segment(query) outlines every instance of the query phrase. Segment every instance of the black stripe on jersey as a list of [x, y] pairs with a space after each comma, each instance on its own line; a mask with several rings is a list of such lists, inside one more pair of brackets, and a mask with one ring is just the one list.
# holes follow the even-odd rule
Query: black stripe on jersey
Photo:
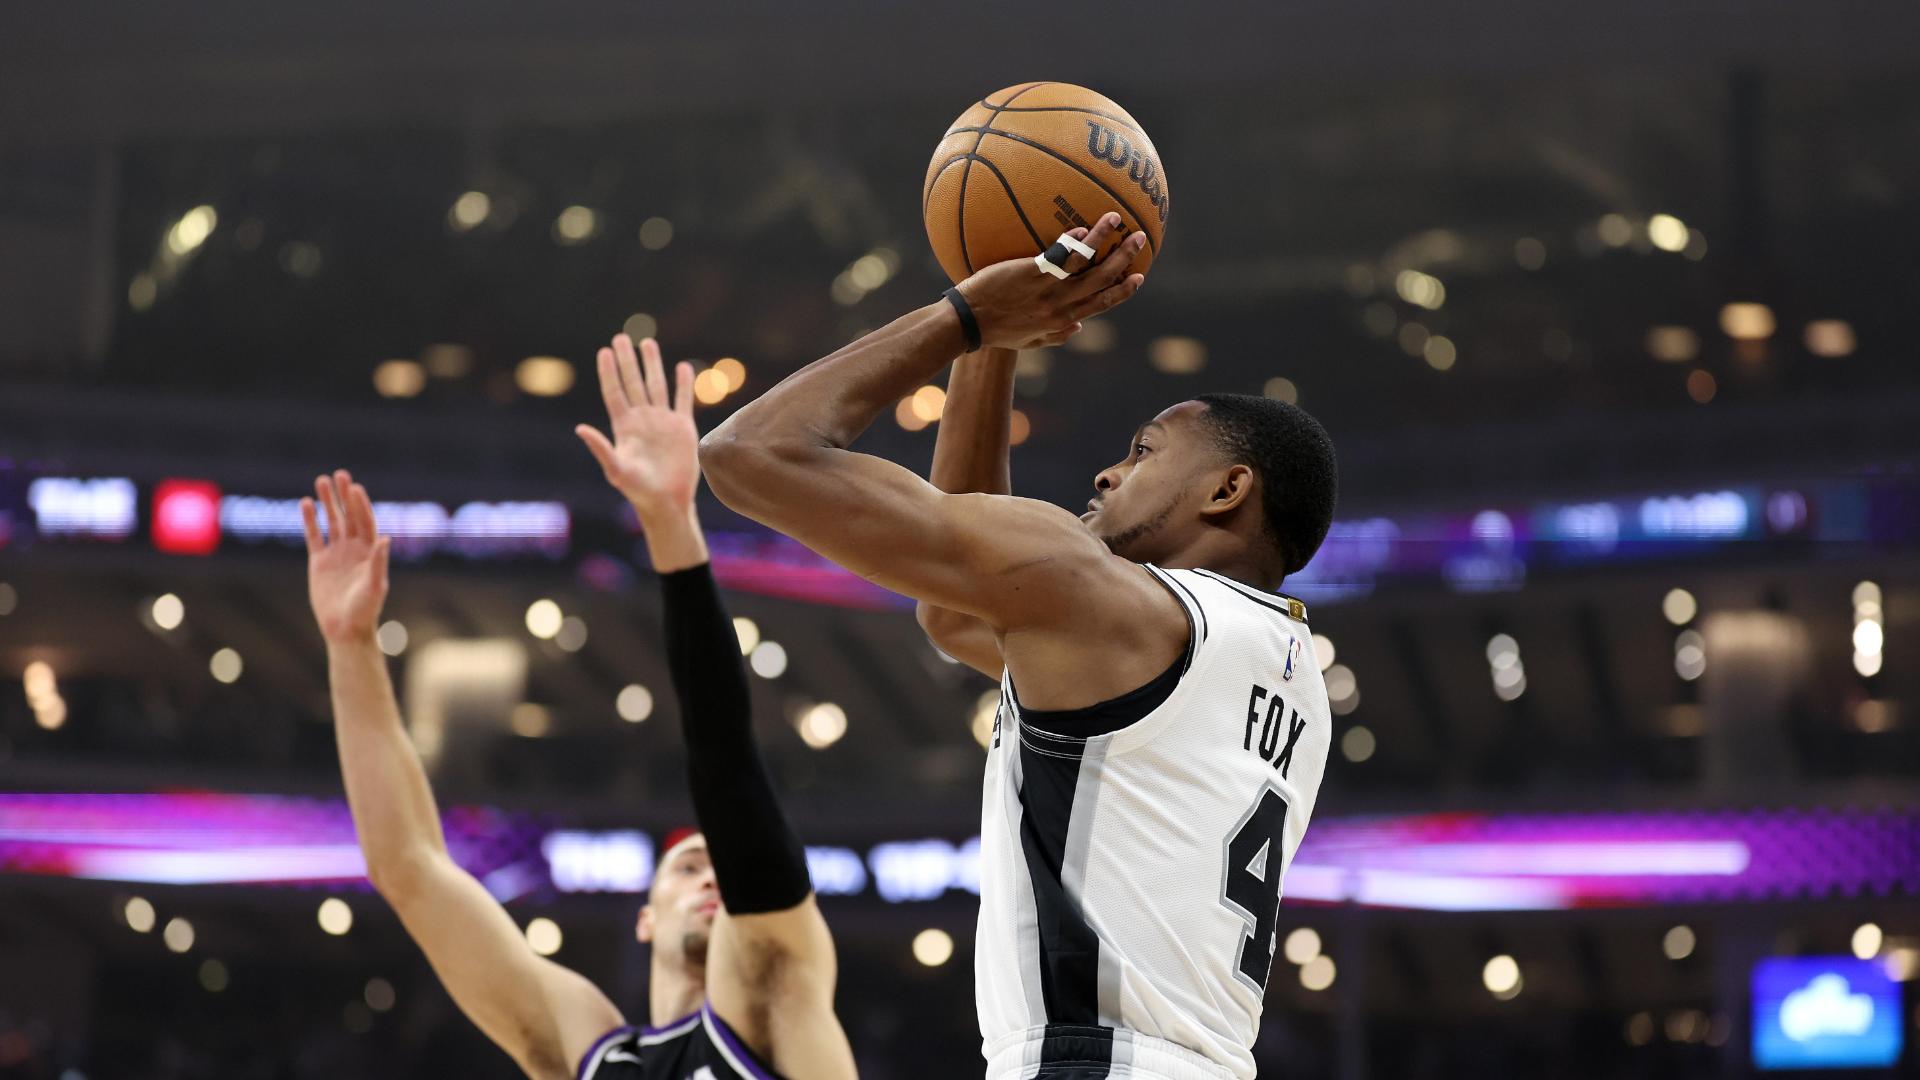
[[1027, 740], [1023, 716], [1020, 766], [1022, 775], [1020, 841], [1034, 894], [1039, 950], [1038, 962], [1045, 1013], [1050, 1023], [1090, 1026], [1098, 1025], [1098, 940], [1075, 901], [1067, 895], [1061, 880], [1067, 836], [1085, 741], [1048, 738], [1049, 747], [1041, 750]]
[[1044, 1029], [1040, 1063], [1033, 1080], [1097, 1080], [1109, 1076], [1112, 1062], [1114, 1031], [1108, 1027], [1064, 1024], [1048, 1024]]
[[1294, 611], [1284, 604], [1275, 601], [1288, 601], [1299, 606], [1298, 621], [1306, 623], [1306, 603], [1293, 597], [1277, 593], [1267, 594], [1219, 574], [1204, 569], [1196, 568], [1196, 572], [1230, 587], [1243, 596], [1291, 618], [1296, 618]]

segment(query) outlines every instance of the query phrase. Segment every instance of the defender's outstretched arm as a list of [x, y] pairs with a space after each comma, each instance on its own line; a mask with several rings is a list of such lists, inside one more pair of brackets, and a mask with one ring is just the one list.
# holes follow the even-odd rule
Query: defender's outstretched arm
[[668, 655], [687, 751], [691, 794], [724, 905], [715, 924], [707, 962], [707, 994], [716, 1013], [781, 1074], [796, 1080], [839, 1080], [855, 1076], [851, 1049], [832, 1008], [838, 965], [830, 933], [815, 903], [802, 846], [787, 821], [752, 733], [750, 688], [733, 625], [722, 603], [693, 504], [699, 478], [689, 363], [677, 366], [677, 396], [671, 402], [658, 345], [650, 339], [640, 342], [641, 360], [624, 334], [599, 355], [599, 373], [614, 439], [584, 425], [578, 430], [610, 482], [635, 507], [663, 590]]
[[327, 648], [338, 751], [353, 818], [372, 884], [393, 907], [461, 1010], [534, 1080], [565, 1079], [595, 1037], [622, 1022], [618, 1009], [588, 980], [534, 953], [516, 923], [490, 894], [449, 856], [428, 778], [405, 732], [384, 657], [373, 637], [388, 588], [389, 537], [379, 536], [367, 491], [343, 471], [316, 481], [316, 497], [326, 508], [329, 535], [322, 537], [314, 499], [301, 500], [309, 560], [310, 600]]

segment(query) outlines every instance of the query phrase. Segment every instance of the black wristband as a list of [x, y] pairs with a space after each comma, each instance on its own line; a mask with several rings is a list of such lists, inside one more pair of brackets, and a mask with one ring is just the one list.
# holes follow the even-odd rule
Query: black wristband
[[978, 322], [968, 302], [956, 287], [947, 288], [943, 295], [952, 305], [956, 311], [964, 334], [966, 338], [968, 351], [979, 351], [983, 341]]

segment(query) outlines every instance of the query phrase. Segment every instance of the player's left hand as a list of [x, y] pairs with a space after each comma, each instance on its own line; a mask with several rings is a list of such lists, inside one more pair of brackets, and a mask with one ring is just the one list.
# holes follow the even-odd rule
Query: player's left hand
[[600, 348], [597, 358], [598, 376], [613, 435], [612, 441], [591, 425], [581, 424], [574, 429], [602, 468], [607, 481], [632, 503], [643, 524], [690, 515], [700, 477], [697, 430], [693, 417], [693, 366], [685, 360], [676, 365], [676, 386], [670, 398], [661, 352], [654, 338], [642, 338], [637, 358], [634, 342], [627, 334], [616, 335], [610, 348]]
[[[1120, 241], [1097, 263], [1075, 253], [1061, 266], [1071, 275], [1061, 280], [1038, 269], [1031, 258], [1020, 258], [984, 267], [957, 286], [976, 316], [984, 346], [1014, 349], [1058, 345], [1079, 331], [1083, 321], [1129, 300], [1144, 283], [1144, 276], [1128, 270], [1147, 238], [1138, 232]], [[1090, 230], [1077, 229], [1069, 233], [1097, 252], [1108, 245], [1122, 229], [1122, 218], [1115, 212], [1102, 216]]]

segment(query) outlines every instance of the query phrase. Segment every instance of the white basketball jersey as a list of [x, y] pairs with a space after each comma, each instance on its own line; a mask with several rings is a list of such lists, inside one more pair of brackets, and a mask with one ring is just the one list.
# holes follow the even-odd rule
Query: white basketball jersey
[[1330, 747], [1330, 709], [1302, 603], [1204, 571], [1147, 568], [1184, 606], [1191, 624], [1190, 645], [1173, 672], [1114, 703], [1065, 713], [1022, 713], [1011, 677], [1005, 676], [986, 769], [981, 844], [981, 905], [976, 944], [976, 993], [989, 1079], [1047, 1077], [1254, 1077], [1252, 1054], [1273, 959], [1282, 878], [1306, 832]]

